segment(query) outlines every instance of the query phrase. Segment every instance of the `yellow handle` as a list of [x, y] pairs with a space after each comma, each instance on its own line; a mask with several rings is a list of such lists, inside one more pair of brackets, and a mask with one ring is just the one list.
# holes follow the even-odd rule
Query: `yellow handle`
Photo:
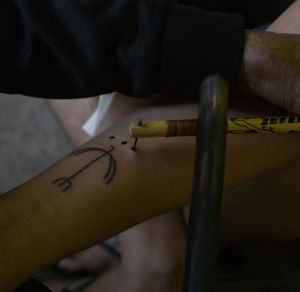
[[[228, 134], [234, 134], [259, 133], [269, 134], [267, 133], [300, 133], [300, 117], [294, 117], [287, 116], [283, 117], [274, 117], [252, 118], [228, 118]], [[130, 138], [149, 137], [183, 136], [196, 136], [196, 129], [197, 119], [192, 120], [163, 121], [151, 122], [145, 122], [141, 125], [137, 125], [137, 123], [131, 122], [129, 128]], [[175, 132], [173, 128], [175, 124], [176, 126]]]
[[228, 119], [228, 133], [232, 134], [253, 133], [295, 133], [300, 132], [300, 117], [265, 117], [263, 118], [232, 118]]

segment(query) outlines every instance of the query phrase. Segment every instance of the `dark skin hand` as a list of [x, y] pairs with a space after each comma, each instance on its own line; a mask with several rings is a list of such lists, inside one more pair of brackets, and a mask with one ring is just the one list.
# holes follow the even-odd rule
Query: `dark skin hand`
[[246, 33], [245, 47], [243, 57], [243, 64], [241, 68], [239, 77], [240, 81], [240, 91], [249, 95], [254, 95], [263, 97], [270, 102], [297, 114], [300, 114], [300, 35], [285, 34], [281, 34], [269, 32], [260, 32], [247, 30]]

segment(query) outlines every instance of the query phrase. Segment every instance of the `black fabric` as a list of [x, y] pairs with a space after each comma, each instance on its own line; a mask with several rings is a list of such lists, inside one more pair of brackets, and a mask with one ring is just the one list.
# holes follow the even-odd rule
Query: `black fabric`
[[270, 22], [274, 21], [280, 14], [292, 4], [296, 0], [181, 0], [181, 3], [210, 10], [231, 13], [238, 13], [243, 15], [247, 27], [251, 28]]
[[[0, 91], [8, 93], [21, 93], [26, 95], [53, 98], [74, 98], [97, 95], [114, 91], [118, 91], [126, 95], [137, 97], [145, 97], [155, 93], [186, 95], [195, 95], [195, 89], [206, 75], [217, 72], [222, 73], [233, 83], [236, 77], [243, 47], [243, 22], [239, 16], [230, 14], [225, 15], [208, 10], [215, 10], [244, 13], [247, 22], [252, 23], [253, 11], [261, 11], [261, 16], [268, 15], [268, 5], [276, 6], [276, 15], [283, 10], [287, 1], [271, 0], [251, 0], [247, 1], [229, 0], [188, 0], [184, 1], [160, 0], [14, 0], [7, 1], [0, 0]], [[269, 20], [269, 16], [265, 18], [259, 16], [259, 21]], [[245, 4], [242, 8], [238, 2]]]
[[292, 4], [293, 0], [245, 0], [240, 2], [239, 12], [243, 14], [246, 20], [246, 25], [251, 28], [267, 23], [274, 21], [284, 10], [288, 8], [288, 6]]
[[170, 1], [154, 0], [138, 0], [134, 1], [114, 0], [46, 0], [42, 1], [30, 0], [12, 0], [8, 1], [0, 1], [1, 27], [1, 44], [0, 48], [1, 66], [1, 75], [0, 87], [2, 91], [14, 93], [19, 92], [32, 96], [61, 97], [65, 98], [91, 96], [116, 90], [128, 95], [139, 96], [145, 96], [150, 95], [156, 66], [166, 10]]
[[28, 281], [15, 290], [15, 292], [50, 292], [52, 291], [39, 282], [33, 279], [32, 279]]
[[171, 8], [169, 12], [166, 30], [164, 37], [162, 51], [158, 80], [159, 92], [180, 96], [187, 96], [194, 97], [198, 96], [200, 83], [207, 75], [219, 73], [226, 77], [233, 87], [239, 67], [242, 52], [244, 35], [243, 20], [240, 15], [230, 15], [221, 13], [211, 12], [182, 5], [178, 5]]

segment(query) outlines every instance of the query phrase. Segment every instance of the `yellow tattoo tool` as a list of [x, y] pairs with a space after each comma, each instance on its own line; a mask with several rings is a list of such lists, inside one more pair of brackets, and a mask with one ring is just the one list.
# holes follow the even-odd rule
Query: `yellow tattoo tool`
[[[261, 133], [259, 134], [280, 133], [300, 133], [300, 117], [296, 116], [284, 116], [282, 117], [274, 117], [252, 118], [229, 118], [227, 121], [227, 133], [232, 134]], [[197, 119], [191, 119], [189, 120], [174, 120], [150, 122], [143, 121], [143, 123], [135, 122], [130, 123], [129, 130], [130, 136], [131, 138], [154, 137], [164, 137], [187, 136], [196, 136]]]

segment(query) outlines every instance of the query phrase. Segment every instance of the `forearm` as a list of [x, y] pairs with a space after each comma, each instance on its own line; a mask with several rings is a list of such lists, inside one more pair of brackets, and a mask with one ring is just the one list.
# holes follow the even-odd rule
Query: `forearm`
[[[78, 149], [96, 148], [100, 151], [87, 152], [76, 156], [68, 156], [31, 181], [0, 198], [0, 290], [9, 291], [35, 273], [59, 259], [89, 246], [140, 222], [188, 203], [191, 192], [194, 157], [195, 138], [167, 138], [141, 139], [138, 144], [138, 152], [131, 152], [129, 143], [122, 146], [121, 141], [128, 141], [128, 124], [141, 116], [146, 120], [175, 119], [197, 117], [197, 105], [180, 105], [175, 106], [150, 107], [139, 111], [127, 117], [115, 126], [109, 129], [93, 140], [82, 146]], [[294, 135], [285, 136], [283, 140], [279, 135], [232, 136], [228, 138], [225, 178], [225, 189], [232, 187], [299, 156], [300, 138]], [[107, 154], [75, 176], [76, 172], [93, 160], [110, 150], [112, 144], [114, 148], [110, 153], [111, 157]], [[249, 110], [247, 113], [239, 111], [234, 115], [241, 116], [250, 115]], [[58, 186], [62, 182], [61, 178], [69, 178], [64, 185]], [[110, 167], [110, 161], [116, 161]], [[116, 139], [109, 139], [112, 135]]]
[[[140, 140], [139, 151], [133, 153], [130, 149], [130, 144], [121, 145], [122, 141], [128, 140], [128, 125], [130, 118], [79, 148], [83, 149], [94, 147], [108, 151], [112, 145], [114, 149], [110, 152], [111, 156], [106, 155], [71, 180], [72, 185], [68, 190], [63, 191], [67, 185], [59, 186], [59, 182], [53, 183], [56, 179], [69, 177], [85, 165], [104, 152], [89, 152], [76, 156], [68, 156], [28, 183], [7, 194], [0, 199], [0, 237], [1, 252], [0, 271], [1, 278], [0, 285], [0, 291], [9, 291], [30, 276], [59, 259], [102, 240], [144, 220], [178, 207], [187, 203], [191, 191], [192, 179], [193, 151], [193, 143], [186, 143], [194, 138], [178, 139], [178, 143], [167, 139], [159, 139], [156, 144]], [[109, 170], [109, 164], [113, 158], [115, 162]], [[178, 164], [184, 166], [178, 170]], [[116, 139], [109, 139], [113, 134]], [[152, 164], [153, 160], [161, 163]]]
[[294, 4], [289, 7], [285, 12], [268, 27], [267, 31], [270, 31], [280, 33], [300, 34], [300, 16], [299, 18], [300, 12], [300, 0], [296, 0]]
[[300, 233], [299, 218], [300, 220], [299, 204], [300, 200], [299, 195], [300, 183], [299, 179], [300, 165], [300, 161], [298, 157], [290, 162], [271, 171], [256, 177], [233, 188], [223, 194], [221, 234], [224, 240], [246, 240], [253, 239], [279, 241], [291, 241], [299, 238]]

